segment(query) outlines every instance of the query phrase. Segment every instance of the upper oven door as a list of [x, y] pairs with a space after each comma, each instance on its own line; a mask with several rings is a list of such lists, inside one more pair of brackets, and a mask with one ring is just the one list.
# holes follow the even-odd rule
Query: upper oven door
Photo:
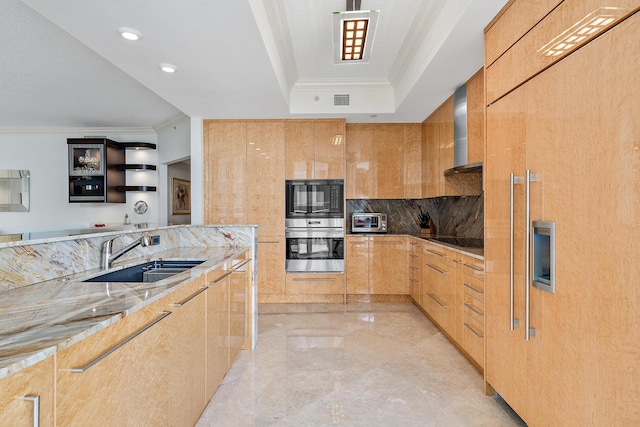
[[343, 180], [308, 181], [290, 180], [286, 182], [286, 218], [342, 218], [344, 214], [343, 205]]

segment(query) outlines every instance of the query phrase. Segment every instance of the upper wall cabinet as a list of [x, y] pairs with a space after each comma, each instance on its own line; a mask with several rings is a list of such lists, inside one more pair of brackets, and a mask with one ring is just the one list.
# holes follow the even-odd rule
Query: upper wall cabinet
[[292, 120], [285, 122], [285, 164], [286, 170], [285, 175], [286, 179], [344, 179], [345, 120]]
[[422, 138], [422, 130], [420, 124], [348, 124], [346, 133], [347, 147], [347, 164], [345, 192], [347, 199], [375, 198], [379, 199], [400, 198], [419, 198], [421, 177], [421, 157], [420, 142]]

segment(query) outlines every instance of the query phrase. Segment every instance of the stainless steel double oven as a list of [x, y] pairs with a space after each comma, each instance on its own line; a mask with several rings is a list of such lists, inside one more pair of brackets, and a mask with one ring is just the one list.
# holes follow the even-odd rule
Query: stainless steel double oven
[[286, 253], [286, 272], [290, 273], [339, 272], [344, 272], [344, 189], [343, 180], [286, 180], [286, 214], [285, 223]]

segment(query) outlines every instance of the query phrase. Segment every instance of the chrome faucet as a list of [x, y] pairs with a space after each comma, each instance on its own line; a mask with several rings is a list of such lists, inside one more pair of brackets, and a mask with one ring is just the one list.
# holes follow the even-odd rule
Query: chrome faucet
[[115, 237], [104, 242], [102, 248], [102, 260], [101, 264], [103, 269], [108, 269], [115, 260], [127, 252], [139, 245], [145, 247], [151, 245], [151, 238], [146, 235], [141, 237], [122, 249], [113, 254], [112, 253], [112, 249], [113, 241], [118, 237]]

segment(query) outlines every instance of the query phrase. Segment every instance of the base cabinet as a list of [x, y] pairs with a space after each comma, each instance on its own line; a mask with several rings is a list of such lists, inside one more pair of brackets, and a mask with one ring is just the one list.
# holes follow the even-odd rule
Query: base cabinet
[[98, 419], [101, 426], [169, 425], [170, 406], [168, 355], [168, 327], [164, 302], [156, 302], [99, 332], [57, 353], [56, 390], [56, 412], [57, 426], [84, 426], [95, 425]]
[[346, 236], [346, 262], [347, 294], [396, 295], [409, 295], [406, 277], [406, 238], [401, 236]]
[[175, 427], [183, 426], [188, 427], [194, 426], [206, 405], [205, 392], [205, 354], [206, 332], [205, 328], [206, 290], [204, 276], [190, 284], [171, 294], [167, 309], [172, 310], [172, 315], [167, 320], [169, 344], [168, 352], [169, 357], [170, 426]]
[[43, 427], [50, 427], [54, 425], [54, 356], [16, 373], [0, 381], [0, 426], [32, 427], [36, 425], [34, 409], [38, 407], [39, 417], [39, 425]]
[[240, 262], [233, 266], [232, 272], [229, 276], [229, 362], [228, 369], [235, 360], [248, 339], [247, 313], [248, 307], [248, 291], [250, 278], [251, 260], [246, 260]]
[[230, 365], [229, 358], [229, 319], [230, 301], [229, 272], [222, 268], [209, 273], [207, 277], [208, 288], [207, 293], [206, 326], [206, 361], [205, 396], [207, 402], [212, 398], [223, 379]]

